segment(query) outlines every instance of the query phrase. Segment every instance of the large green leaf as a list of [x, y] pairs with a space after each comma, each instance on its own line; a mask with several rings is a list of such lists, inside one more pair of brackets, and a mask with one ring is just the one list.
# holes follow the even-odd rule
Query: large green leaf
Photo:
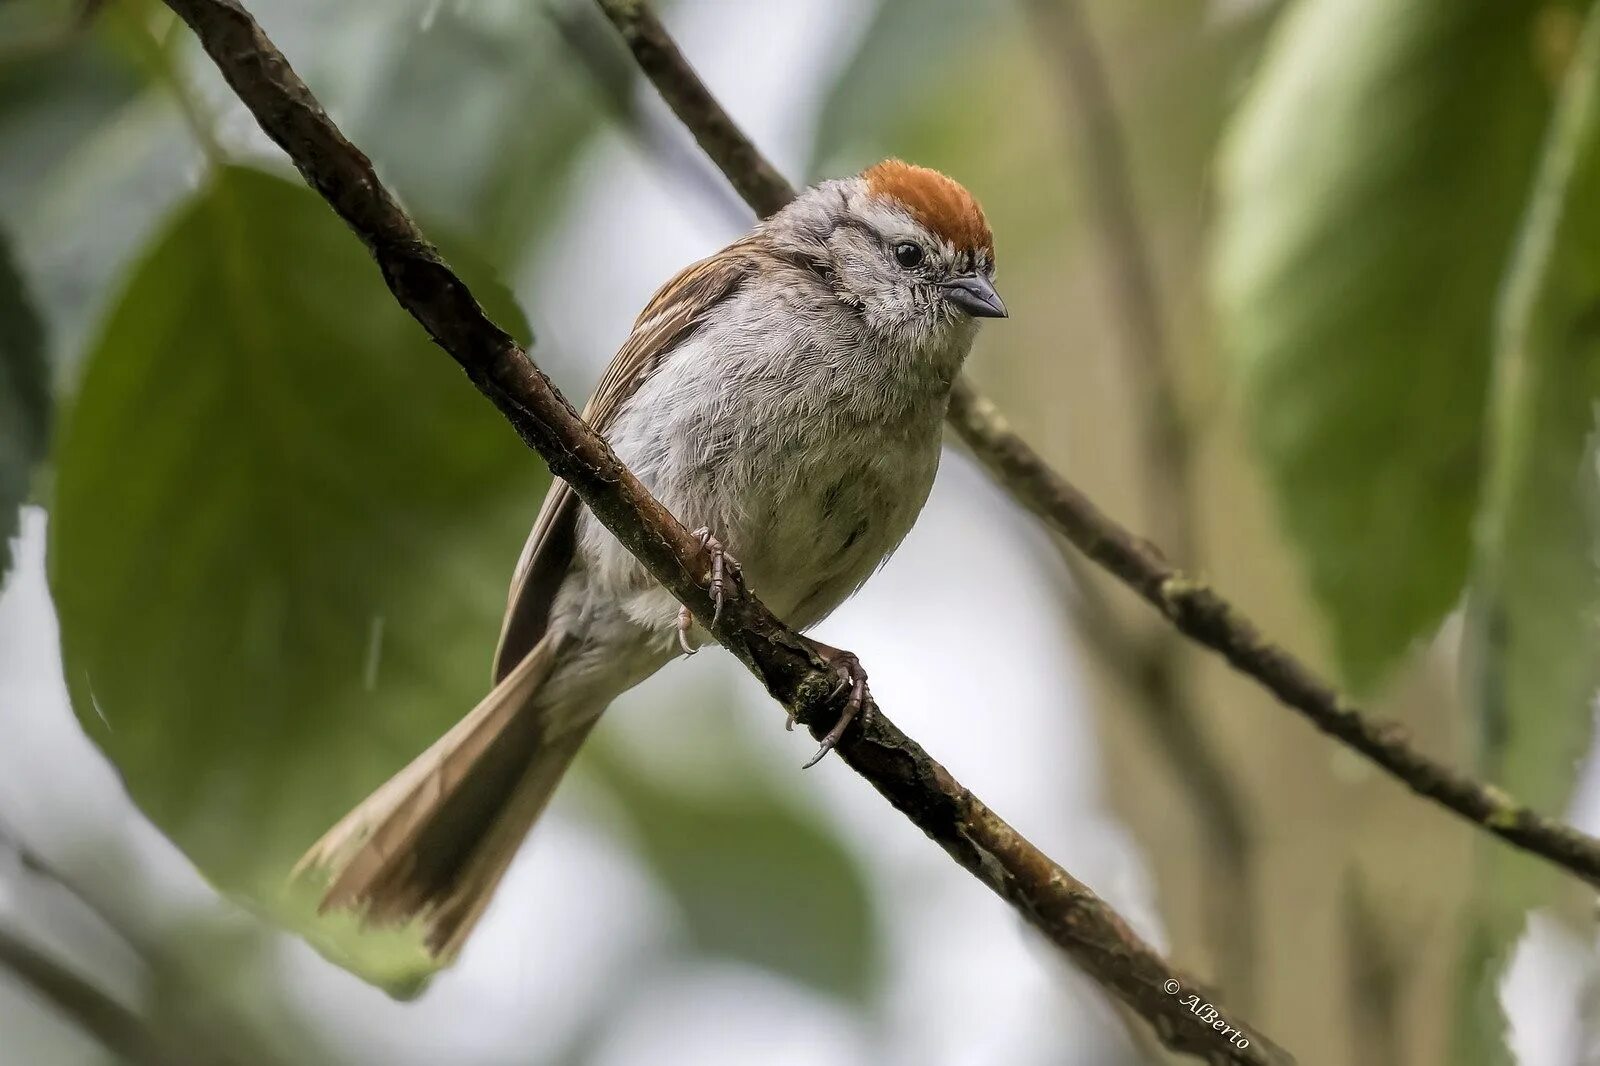
[[1537, 806], [1558, 806], [1566, 800], [1590, 733], [1593, 699], [1600, 685], [1600, 476], [1596, 468], [1596, 420], [1600, 415], [1600, 249], [1600, 43], [1600, 9], [1595, 9], [1567, 81], [1505, 289], [1495, 363], [1490, 463], [1471, 613], [1478, 629], [1480, 684], [1475, 688], [1487, 721], [1485, 751], [1493, 775]]
[[16, 534], [18, 509], [28, 493], [32, 469], [45, 455], [50, 414], [49, 377], [46, 360], [43, 325], [26, 292], [6, 235], [0, 232], [0, 585], [11, 564], [11, 538]]
[[[119, 768], [134, 798], [216, 885], [305, 929], [343, 964], [394, 987], [424, 975], [429, 964], [406, 935], [354, 938], [347, 924], [311, 923], [309, 902], [281, 895], [292, 860], [339, 814], [436, 737], [483, 693], [508, 567], [546, 480], [539, 464], [391, 298], [360, 245], [316, 197], [295, 182], [230, 167], [213, 174], [139, 264], [86, 361], [81, 387], [59, 442], [49, 562], [73, 704], [86, 730]], [[509, 325], [516, 310], [501, 297], [490, 312]]]
[[[1596, 420], [1600, 413], [1600, 170], [1600, 6], [1593, 9], [1565, 85], [1500, 305], [1490, 436], [1490, 465], [1469, 616], [1475, 685], [1470, 686], [1483, 726], [1482, 771], [1537, 807], [1559, 811], [1567, 802], [1591, 739], [1594, 702], [1600, 681], [1600, 472], [1597, 468]], [[1557, 882], [1541, 866], [1498, 847], [1484, 850], [1463, 976], [1466, 983], [1457, 1029], [1462, 1062], [1498, 1062], [1491, 1050], [1501, 1047], [1499, 1012], [1493, 996], [1501, 965], [1522, 927], [1524, 910], [1546, 900]]]
[[1223, 337], [1235, 358], [1247, 415], [1286, 526], [1329, 624], [1337, 660], [1352, 684], [1369, 687], [1416, 639], [1427, 636], [1459, 599], [1471, 555], [1471, 522], [1477, 501], [1494, 298], [1524, 201], [1549, 103], [1536, 61], [1535, 23], [1542, 5], [1485, 0], [1305, 0], [1283, 19], [1223, 154], [1215, 275]]

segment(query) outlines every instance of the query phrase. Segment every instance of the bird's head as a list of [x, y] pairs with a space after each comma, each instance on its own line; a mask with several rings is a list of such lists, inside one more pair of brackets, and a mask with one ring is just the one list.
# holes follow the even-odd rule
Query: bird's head
[[838, 299], [854, 307], [870, 331], [926, 344], [962, 336], [969, 341], [978, 319], [1007, 317], [1005, 307], [993, 285], [995, 266], [993, 238], [981, 207], [962, 185], [937, 171], [890, 158], [851, 178], [824, 182], [808, 190], [766, 224], [765, 230], [825, 278]]

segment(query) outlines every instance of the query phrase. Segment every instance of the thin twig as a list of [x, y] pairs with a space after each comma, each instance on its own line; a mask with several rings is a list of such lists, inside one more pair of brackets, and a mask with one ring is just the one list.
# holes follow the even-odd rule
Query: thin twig
[[1181, 664], [1171, 651], [1177, 632], [1165, 624], [1149, 635], [1128, 624], [1111, 607], [1088, 571], [1090, 564], [1078, 549], [1057, 534], [1053, 538], [1075, 586], [1068, 602], [1076, 634], [1127, 691], [1176, 782], [1190, 799], [1209, 874], [1200, 885], [1208, 950], [1216, 963], [1217, 981], [1237, 1003], [1248, 1004], [1254, 1000], [1257, 906], [1251, 869], [1252, 844], [1236, 789], [1177, 673]]
[[[1247, 616], [1208, 586], [1173, 567], [1155, 545], [1122, 527], [1067, 481], [1009, 427], [996, 408], [962, 376], [952, 392], [948, 421], [965, 443], [1016, 500], [1153, 606], [1184, 635], [1217, 653], [1324, 732], [1363, 755], [1416, 792], [1435, 801], [1475, 825], [1600, 887], [1600, 841], [1566, 824], [1533, 811], [1496, 786], [1479, 781], [1412, 748], [1404, 726], [1368, 716], [1286, 650], [1267, 639]], [[685, 123], [704, 120], [707, 107], [715, 109], [716, 145], [743, 137], [674, 47], [677, 64], [650, 75], [669, 103], [679, 96], [697, 101], [694, 109], [674, 109]], [[791, 199], [794, 191], [779, 176], [772, 184], [770, 163], [752, 173], [729, 172], [744, 158], [763, 159], [747, 141], [719, 155], [706, 150], [738, 188], [750, 184], [764, 189], [761, 205], [777, 203], [779, 188]], [[652, 12], [641, 0], [596, 0], [629, 41], [642, 32], [630, 24], [645, 21], [656, 27], [645, 36], [666, 38]], [[675, 87], [670, 95], [660, 81], [693, 83], [694, 92]]]
[[153, 959], [156, 954], [155, 945], [129, 927], [122, 917], [93, 894], [85, 891], [77, 881], [51, 863], [26, 843], [22, 835], [4, 819], [0, 817], [0, 848], [12, 855], [22, 870], [40, 882], [72, 898], [76, 905], [113, 933], [134, 953], [139, 956], [153, 969], [158, 965]]
[[[367, 245], [396, 299], [461, 367], [559, 477], [567, 481], [594, 514], [815, 736], [825, 734], [840, 710], [834, 675], [803, 640], [768, 611], [750, 590], [733, 600], [715, 622], [708, 592], [710, 560], [703, 546], [668, 513], [578, 415], [513, 339], [493, 323], [378, 178], [366, 156], [345, 139], [286, 60], [238, 0], [166, 0], [198, 36], [224, 77], [270, 137], [286, 151], [305, 179]], [[1282, 1064], [1293, 1061], [1240, 1019], [1218, 1012], [1244, 1033], [1242, 1049], [1190, 1011], [1180, 996], [1166, 990], [1189, 986], [1116, 912], [993, 813], [879, 711], [838, 745], [841, 757], [973, 875], [1016, 908], [1032, 926], [1069, 954], [1087, 973], [1149, 1020], [1170, 1047], [1217, 1062]]]
[[1366, 715], [1288, 651], [1268, 639], [1246, 615], [1204, 583], [1171, 566], [1156, 547], [1119, 525], [1059, 474], [1011, 430], [994, 406], [961, 381], [952, 392], [950, 419], [959, 435], [1016, 499], [1152, 605], [1182, 633], [1214, 651], [1326, 733], [1368, 758], [1415, 792], [1434, 801], [1473, 824], [1600, 887], [1600, 840], [1531, 810], [1498, 787], [1478, 780], [1413, 748], [1403, 725]]
[[698, 77], [646, 2], [642, 0], [600, 0], [600, 6], [624, 39], [640, 67], [711, 160], [719, 167], [739, 194], [761, 216], [771, 215], [793, 199], [794, 190], [782, 175], [748, 139]]
[[[1148, 235], [1141, 224], [1124, 131], [1100, 49], [1078, 0], [1031, 0], [1027, 6], [1039, 30], [1034, 36], [1050, 55], [1052, 72], [1061, 79], [1066, 112], [1075, 127], [1071, 153], [1088, 192], [1088, 218], [1097, 237], [1113, 316], [1120, 328], [1126, 364], [1130, 369], [1145, 519], [1156, 541], [1178, 560], [1196, 566], [1200, 559], [1193, 460], [1196, 450], [1180, 398]], [[1120, 648], [1133, 676], [1134, 704], [1190, 802], [1212, 873], [1203, 886], [1206, 937], [1222, 983], [1240, 1003], [1254, 999], [1256, 906], [1251, 851], [1244, 806], [1195, 704], [1178, 633], [1164, 625], [1153, 635]]]

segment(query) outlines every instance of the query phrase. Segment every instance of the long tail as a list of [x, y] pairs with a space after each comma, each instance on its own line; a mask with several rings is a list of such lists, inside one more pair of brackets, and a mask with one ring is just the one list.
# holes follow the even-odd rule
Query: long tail
[[320, 910], [348, 907], [364, 908], [365, 921], [386, 925], [421, 919], [428, 948], [443, 959], [454, 956], [479, 918], [522, 841], [539, 816], [602, 708], [552, 708], [541, 703], [540, 692], [558, 660], [562, 635], [548, 634], [464, 719], [334, 826], [296, 865], [295, 876], [312, 869], [328, 873], [328, 885]]

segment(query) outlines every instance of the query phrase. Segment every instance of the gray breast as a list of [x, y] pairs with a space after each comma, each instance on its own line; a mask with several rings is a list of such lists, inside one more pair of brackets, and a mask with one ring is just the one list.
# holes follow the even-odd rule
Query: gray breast
[[938, 462], [942, 417], [949, 387], [925, 353], [897, 352], [862, 343], [843, 350], [818, 350], [808, 344], [815, 333], [793, 330], [793, 322], [767, 321], [752, 307], [748, 317], [734, 315], [704, 330], [666, 359], [620, 413], [609, 434], [618, 453], [677, 517], [691, 528], [708, 525], [739, 560], [753, 588], [776, 613], [801, 627], [819, 620], [858, 587], [905, 536], [927, 497]]

